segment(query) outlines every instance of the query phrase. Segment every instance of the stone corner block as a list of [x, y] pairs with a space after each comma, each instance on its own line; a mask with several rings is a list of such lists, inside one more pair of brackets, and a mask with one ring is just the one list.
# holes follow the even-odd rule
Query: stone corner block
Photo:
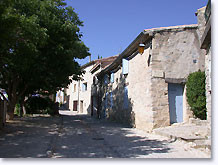
[[164, 72], [159, 70], [153, 70], [152, 73], [152, 78], [164, 78]]

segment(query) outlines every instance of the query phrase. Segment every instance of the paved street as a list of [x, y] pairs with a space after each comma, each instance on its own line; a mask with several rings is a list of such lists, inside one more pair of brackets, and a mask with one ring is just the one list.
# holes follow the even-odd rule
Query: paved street
[[133, 128], [129, 128], [120, 124], [94, 119], [85, 115], [77, 115], [67, 111], [61, 111], [61, 117], [36, 117], [17, 119], [7, 125], [3, 132], [0, 133], [0, 158], [18, 157], [49, 158], [209, 158], [208, 154], [199, 150], [191, 148], [189, 144], [181, 141], [174, 141], [158, 135], [150, 134], [144, 132]]

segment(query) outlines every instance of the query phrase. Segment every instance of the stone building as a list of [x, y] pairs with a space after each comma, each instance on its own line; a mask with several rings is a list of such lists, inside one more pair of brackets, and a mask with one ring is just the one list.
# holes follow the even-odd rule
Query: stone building
[[[200, 70], [204, 70], [204, 58], [203, 51], [200, 49], [198, 35], [198, 25], [184, 25], [180, 26], [177, 26], [147, 29], [140, 33], [134, 41], [107, 67], [97, 74], [98, 81], [95, 85], [95, 92], [97, 97], [98, 107], [101, 118], [105, 118], [122, 122], [143, 130], [150, 131], [155, 128], [167, 126], [173, 123], [187, 122], [192, 115], [186, 99], [186, 88], [185, 84], [187, 78], [190, 73]], [[142, 49], [142, 52], [139, 52], [139, 45]]]
[[210, 124], [211, 122], [211, 78], [212, 80], [211, 73], [211, 0], [209, 0], [207, 6], [199, 9], [198, 10], [196, 13], [197, 19], [198, 17], [199, 35], [200, 45], [201, 49], [204, 49], [205, 59], [205, 66], [206, 84], [206, 98], [207, 116], [207, 120]]
[[85, 114], [92, 114], [95, 112], [94, 111], [91, 107], [92, 102], [90, 101], [92, 100], [91, 95], [91, 89], [93, 82], [95, 79], [95, 74], [99, 72], [113, 62], [113, 60], [117, 57], [115, 56], [111, 56], [113, 57], [104, 58], [95, 60], [88, 63], [80, 67], [85, 71], [85, 72], [79, 81], [74, 81], [66, 88], [64, 93], [65, 95], [65, 103], [67, 106], [65, 107], [73, 111], [77, 111], [78, 113]]

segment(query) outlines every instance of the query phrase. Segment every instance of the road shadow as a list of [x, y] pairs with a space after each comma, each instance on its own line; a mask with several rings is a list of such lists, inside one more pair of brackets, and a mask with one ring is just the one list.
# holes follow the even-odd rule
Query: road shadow
[[7, 122], [4, 128], [0, 133], [0, 158], [43, 158], [48, 157], [47, 152], [51, 146], [50, 145], [54, 139], [58, 134], [58, 126], [60, 122], [60, 117], [25, 117], [21, 118], [16, 118], [12, 121], [11, 122]]
[[163, 141], [156, 139], [149, 139], [148, 137], [135, 134], [132, 132], [133, 128], [130, 128], [128, 124], [122, 124], [114, 122], [109, 122], [106, 120], [100, 120], [92, 118], [87, 115], [83, 115], [67, 116], [63, 115], [63, 126], [60, 132], [59, 137], [56, 142], [56, 146], [54, 156], [58, 158], [139, 158], [148, 155], [157, 153], [161, 154], [167, 153], [171, 150], [168, 146], [167, 141]]

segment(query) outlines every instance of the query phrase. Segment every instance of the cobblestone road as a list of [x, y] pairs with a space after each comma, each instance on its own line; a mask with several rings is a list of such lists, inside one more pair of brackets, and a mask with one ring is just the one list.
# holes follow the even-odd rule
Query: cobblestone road
[[62, 116], [53, 118], [45, 117], [25, 118], [20, 121], [15, 122], [8, 125], [3, 132], [0, 133], [0, 158], [15, 157], [31, 157], [35, 158], [39, 157], [48, 158], [208, 158], [211, 156], [206, 153], [196, 149], [191, 148], [187, 142], [177, 141], [173, 142], [166, 138], [158, 135], [150, 134], [144, 132], [133, 128], [129, 128], [119, 124], [95, 119], [84, 115], [73, 115], [66, 111], [62, 111]]

